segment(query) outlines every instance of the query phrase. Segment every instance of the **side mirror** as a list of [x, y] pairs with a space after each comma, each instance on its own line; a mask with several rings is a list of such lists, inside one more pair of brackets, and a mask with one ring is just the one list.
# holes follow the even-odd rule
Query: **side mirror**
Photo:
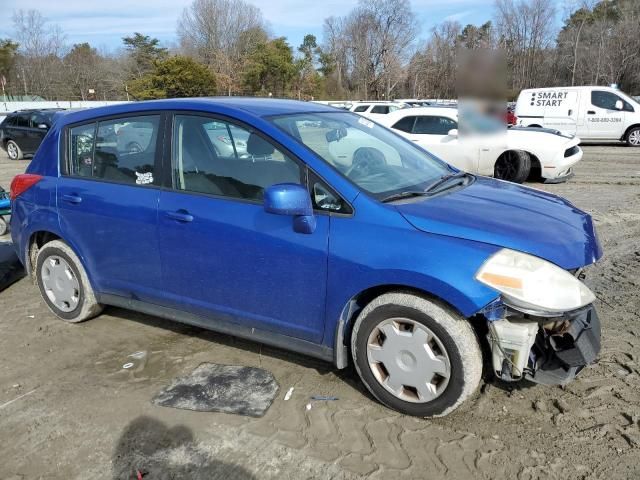
[[293, 226], [295, 232], [310, 234], [314, 232], [316, 227], [316, 219], [313, 213], [313, 208], [309, 192], [302, 185], [291, 183], [281, 183], [267, 188], [264, 193], [264, 208], [266, 212], [279, 215], [293, 216]]
[[615, 109], [621, 111], [619, 110], [623, 110], [624, 106], [623, 101], [621, 100], [617, 100], [615, 104]]
[[448, 131], [447, 135], [453, 137], [458, 137], [458, 130], [456, 129], [452, 129]]
[[40, 124], [38, 124], [37, 127], [39, 129], [45, 129], [45, 130], [49, 128], [50, 127], [46, 124], [42, 123]]

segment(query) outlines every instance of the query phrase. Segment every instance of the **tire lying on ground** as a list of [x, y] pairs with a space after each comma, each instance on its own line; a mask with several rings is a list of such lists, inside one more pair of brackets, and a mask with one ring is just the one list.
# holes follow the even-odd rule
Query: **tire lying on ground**
[[494, 167], [494, 177], [503, 180], [510, 181], [514, 183], [522, 183], [528, 178], [531, 168], [531, 160], [530, 155], [526, 152], [518, 150], [510, 150], [501, 154], [497, 160]]
[[480, 346], [475, 332], [467, 320], [445, 305], [410, 293], [397, 292], [381, 295], [368, 304], [358, 316], [353, 327], [351, 342], [352, 357], [359, 376], [370, 392], [382, 403], [388, 407], [406, 414], [421, 417], [446, 415], [458, 407], [477, 390], [481, 377], [483, 361]]
[[52, 312], [65, 321], [72, 323], [77, 323], [91, 318], [99, 314], [103, 308], [97, 301], [85, 270], [77, 256], [67, 244], [60, 240], [54, 240], [44, 245], [38, 252], [34, 273], [40, 291], [45, 302]]

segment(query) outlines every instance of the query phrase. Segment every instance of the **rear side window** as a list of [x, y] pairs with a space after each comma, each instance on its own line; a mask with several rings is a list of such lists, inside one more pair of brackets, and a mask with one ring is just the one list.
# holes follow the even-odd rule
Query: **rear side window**
[[447, 135], [450, 130], [457, 128], [457, 123], [449, 118], [436, 116], [421, 116], [416, 119], [413, 131], [414, 134]]
[[414, 124], [416, 117], [414, 116], [408, 116], [399, 120], [397, 123], [392, 126], [392, 128], [409, 133], [412, 133]]
[[591, 101], [592, 105], [600, 108], [612, 110], [617, 110], [615, 105], [617, 101], [623, 101], [623, 110], [633, 112], [634, 110], [632, 106], [621, 98], [613, 93], [605, 91], [601, 91], [593, 90], [591, 93]]
[[354, 110], [354, 112], [365, 112], [369, 107], [369, 105], [359, 105], [361, 106], [357, 106]]
[[16, 116], [14, 115], [9, 115], [11, 116], [7, 116], [5, 120], [2, 123], [3, 126], [15, 126], [15, 120]]
[[257, 134], [234, 124], [205, 117], [186, 115], [175, 115], [173, 128], [172, 151], [173, 180], [176, 189], [186, 191], [253, 200], [262, 200], [265, 188], [280, 183], [301, 183], [301, 174], [299, 165], [269, 142]]
[[372, 108], [371, 113], [380, 114], [388, 114], [390, 111], [390, 107], [386, 105], [377, 105]]
[[143, 116], [122, 118], [73, 127], [69, 129], [68, 144], [68, 158], [71, 175], [132, 185], [146, 185], [157, 184], [159, 179], [155, 172], [156, 146], [160, 122], [160, 115]]
[[24, 114], [20, 114], [15, 116], [15, 124], [13, 125], [20, 127], [30, 127], [29, 116], [30, 115]]

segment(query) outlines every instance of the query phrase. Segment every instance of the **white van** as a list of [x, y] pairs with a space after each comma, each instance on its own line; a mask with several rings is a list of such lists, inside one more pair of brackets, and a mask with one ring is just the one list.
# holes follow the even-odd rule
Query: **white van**
[[517, 125], [527, 127], [543, 127], [555, 129], [578, 136], [583, 140], [616, 141], [625, 141], [631, 146], [640, 147], [640, 104], [632, 98], [619, 90], [609, 87], [586, 86], [582, 87], [560, 87], [522, 90], [518, 98], [515, 113], [518, 119]]

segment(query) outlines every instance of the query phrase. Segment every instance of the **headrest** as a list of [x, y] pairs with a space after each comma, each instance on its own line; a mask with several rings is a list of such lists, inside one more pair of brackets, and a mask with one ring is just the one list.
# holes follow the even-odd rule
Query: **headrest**
[[275, 149], [273, 145], [263, 139], [255, 133], [251, 133], [247, 141], [247, 151], [250, 155], [259, 156], [267, 156], [273, 154]]

